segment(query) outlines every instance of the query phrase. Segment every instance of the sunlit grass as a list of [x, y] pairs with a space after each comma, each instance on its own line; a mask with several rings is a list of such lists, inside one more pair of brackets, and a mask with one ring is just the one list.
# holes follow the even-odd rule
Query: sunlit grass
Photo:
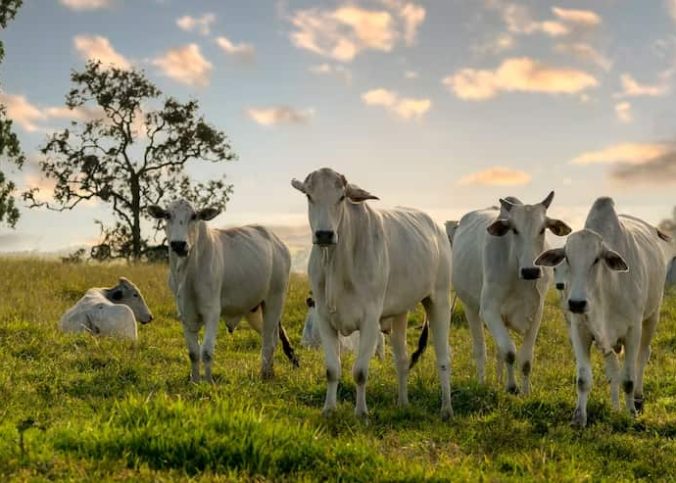
[[[432, 350], [410, 376], [411, 408], [397, 409], [395, 375], [391, 360], [372, 362], [367, 397], [372, 415], [367, 425], [353, 418], [354, 388], [349, 372], [352, 357], [346, 357], [337, 416], [325, 421], [320, 415], [325, 387], [322, 354], [297, 347], [305, 311], [306, 279], [294, 276], [283, 322], [300, 354], [302, 367], [295, 371], [278, 350], [275, 381], [259, 381], [259, 336], [243, 327], [231, 335], [222, 328], [216, 349], [216, 386], [189, 383], [187, 356], [172, 297], [166, 285], [167, 269], [161, 266], [75, 266], [43, 261], [1, 260], [0, 291], [0, 480], [65, 479], [109, 480], [238, 479], [338, 480], [497, 479], [581, 480], [590, 479], [676, 479], [676, 293], [667, 297], [646, 377], [646, 407], [636, 421], [612, 412], [600, 357], [594, 353], [595, 382], [589, 407], [590, 426], [582, 432], [568, 426], [575, 402], [574, 361], [554, 294], [549, 296], [533, 369], [533, 394], [527, 398], [506, 395], [496, 385], [493, 363], [489, 365], [489, 383], [482, 387], [475, 382], [469, 334], [459, 306], [454, 314], [452, 331], [454, 420], [443, 424], [438, 416], [440, 397]], [[139, 328], [139, 344], [81, 336], [66, 336], [55, 330], [58, 317], [91, 286], [111, 286], [123, 274], [139, 285], [156, 317], [152, 324]], [[410, 318], [409, 346], [413, 348], [421, 315], [419, 311]], [[31, 418], [35, 424], [24, 424], [24, 452], [20, 451], [18, 425]], [[490, 362], [494, 357], [493, 346], [489, 344]]]

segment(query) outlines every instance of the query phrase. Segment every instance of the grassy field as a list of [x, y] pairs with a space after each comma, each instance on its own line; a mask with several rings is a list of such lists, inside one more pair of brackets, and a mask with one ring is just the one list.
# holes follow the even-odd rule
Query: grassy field
[[[527, 398], [505, 394], [498, 388], [492, 363], [486, 387], [475, 382], [468, 329], [459, 308], [453, 316], [452, 327], [454, 420], [443, 424], [438, 415], [440, 396], [431, 349], [409, 376], [411, 408], [397, 409], [395, 375], [391, 357], [372, 363], [367, 395], [371, 416], [367, 425], [352, 416], [355, 388], [348, 371], [353, 357], [345, 357], [338, 415], [326, 421], [320, 414], [326, 385], [321, 353], [298, 349], [302, 367], [294, 371], [278, 349], [275, 380], [263, 383], [258, 378], [260, 340], [254, 332], [243, 327], [231, 336], [223, 327], [218, 340], [215, 365], [216, 386], [188, 383], [189, 363], [173, 301], [166, 284], [167, 268], [160, 266], [131, 266], [67, 265], [44, 261], [0, 260], [0, 480], [39, 480], [277, 480], [335, 480], [364, 481], [387, 480], [589, 480], [676, 479], [676, 293], [667, 296], [646, 377], [646, 410], [635, 420], [612, 412], [599, 354], [594, 354], [595, 384], [589, 406], [590, 427], [583, 431], [568, 426], [575, 404], [574, 361], [554, 293], [550, 294], [538, 343], [533, 373], [533, 394]], [[139, 328], [139, 344], [59, 334], [56, 327], [59, 316], [91, 286], [112, 286], [120, 274], [128, 277], [140, 286], [156, 318], [151, 324]], [[293, 342], [298, 345], [308, 284], [303, 277], [294, 276], [284, 321]], [[410, 329], [409, 348], [413, 348], [418, 332]], [[420, 323], [420, 312], [411, 317], [411, 327]]]

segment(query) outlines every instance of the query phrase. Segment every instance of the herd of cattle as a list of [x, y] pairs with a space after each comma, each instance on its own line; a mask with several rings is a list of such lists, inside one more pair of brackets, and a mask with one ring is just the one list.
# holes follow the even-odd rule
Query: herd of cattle
[[[611, 198], [600, 198], [592, 205], [583, 230], [573, 232], [565, 222], [546, 215], [555, 193], [530, 206], [511, 196], [500, 200], [500, 206], [471, 212], [442, 229], [427, 214], [411, 209], [374, 210], [366, 201], [379, 198], [347, 181], [344, 176], [327, 167], [310, 173], [303, 182], [294, 179], [291, 185], [307, 197], [313, 246], [307, 271], [313, 296], [307, 300], [308, 312], [301, 345], [323, 348], [326, 364], [327, 390], [323, 412], [328, 415], [337, 408], [337, 386], [341, 376], [340, 352], [348, 349], [357, 353], [352, 372], [356, 385], [356, 416], [368, 415], [365, 391], [371, 357], [384, 355], [384, 334], [389, 334], [398, 382], [398, 404], [408, 405], [407, 373], [423, 351], [431, 332], [442, 396], [441, 415], [444, 420], [452, 415], [449, 340], [452, 289], [463, 304], [470, 330], [478, 380], [485, 381], [486, 352], [483, 327], [487, 327], [497, 346], [497, 374], [508, 392], [529, 394], [534, 348], [541, 323], [546, 292], [555, 277], [577, 364], [577, 404], [572, 423], [585, 427], [587, 420], [586, 406], [592, 383], [590, 349], [593, 341], [604, 356], [613, 406], [619, 410], [621, 382], [627, 411], [633, 415], [643, 406], [643, 373], [650, 354], [650, 344], [658, 324], [668, 265], [675, 262], [676, 250], [668, 235], [636, 217], [617, 214]], [[215, 341], [221, 316], [232, 332], [243, 317], [262, 337], [262, 378], [273, 377], [273, 355], [279, 338], [291, 363], [299, 364], [281, 322], [292, 263], [288, 249], [273, 232], [257, 225], [218, 230], [206, 226], [220, 212], [211, 208], [196, 210], [188, 201], [178, 200], [165, 207], [151, 206], [148, 214], [164, 222], [169, 248], [170, 274], [168, 283], [174, 295], [190, 359], [192, 381], [200, 381], [200, 361], [204, 366], [204, 378], [211, 383]], [[122, 277], [116, 287], [92, 289], [60, 319], [61, 330], [137, 338], [136, 321], [147, 324], [153, 317], [136, 285]], [[426, 314], [417, 351], [409, 360], [406, 341], [408, 312], [421, 302]], [[545, 239], [546, 229], [558, 236], [568, 236], [563, 247], [550, 250]], [[518, 351], [509, 330], [522, 334], [524, 340]], [[197, 338], [203, 325], [205, 329], [201, 346]], [[624, 351], [622, 368], [617, 356]]]

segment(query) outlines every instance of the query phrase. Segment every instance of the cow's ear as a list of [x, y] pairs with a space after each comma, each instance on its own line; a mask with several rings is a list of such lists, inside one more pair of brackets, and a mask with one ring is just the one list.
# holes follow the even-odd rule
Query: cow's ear
[[380, 200], [377, 196], [373, 195], [367, 191], [353, 184], [348, 184], [345, 188], [345, 194], [351, 201], [356, 202], [362, 202], [368, 200]]
[[148, 214], [152, 217], [156, 219], [167, 219], [168, 217], [168, 212], [164, 209], [157, 205], [152, 205], [147, 208], [147, 210]]
[[118, 301], [122, 300], [123, 296], [123, 291], [120, 289], [116, 289], [112, 292], [111, 297], [111, 299], [114, 301]]
[[629, 268], [627, 264], [623, 258], [620, 254], [608, 248], [603, 254], [603, 258], [607, 266], [612, 270], [620, 272], [628, 272]]
[[206, 207], [208, 208], [201, 209], [198, 213], [198, 217], [200, 220], [207, 221], [211, 220], [220, 214], [220, 209], [213, 207]]
[[558, 265], [564, 260], [565, 256], [565, 252], [563, 248], [558, 248], [554, 249], [548, 250], [539, 255], [537, 259], [534, 261], [534, 265], [539, 266], [544, 266], [553, 267]]
[[572, 230], [566, 223], [561, 220], [555, 219], [547, 218], [546, 223], [546, 227], [554, 234], [558, 236], [565, 236], [569, 234]]
[[119, 284], [122, 285], [129, 285], [130, 283], [128, 279], [126, 277], [122, 276], [120, 277], [119, 278]]
[[500, 237], [505, 235], [511, 229], [511, 224], [509, 220], [498, 218], [487, 227], [487, 230], [489, 234]]
[[306, 194], [306, 189], [304, 183], [295, 178], [293, 178], [291, 182], [292, 187], [293, 187], [303, 193]]

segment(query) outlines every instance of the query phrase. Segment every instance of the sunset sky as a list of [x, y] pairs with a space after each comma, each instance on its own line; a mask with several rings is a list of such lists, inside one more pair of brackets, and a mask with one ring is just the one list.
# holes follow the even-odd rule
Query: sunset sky
[[[562, 0], [558, 1], [454, 0], [255, 1], [199, 0], [26, 0], [17, 17], [2, 34], [7, 56], [0, 68], [1, 96], [31, 161], [23, 172], [11, 175], [22, 187], [41, 182], [35, 168], [36, 150], [50, 131], [67, 125], [70, 114], [63, 106], [71, 69], [82, 69], [87, 58], [95, 58], [124, 68], [141, 67], [166, 95], [199, 99], [205, 118], [229, 135], [240, 160], [216, 168], [210, 165], [193, 175], [202, 178], [225, 171], [235, 190], [229, 209], [212, 224], [227, 225], [257, 222], [276, 225], [306, 225], [306, 199], [290, 187], [291, 177], [302, 178], [317, 167], [330, 166], [381, 198], [378, 206], [413, 206], [430, 212], [439, 222], [497, 202], [500, 196], [513, 195], [530, 202], [540, 201], [552, 188], [557, 192], [551, 211], [579, 228], [592, 201], [601, 194], [614, 197], [619, 210], [657, 222], [670, 214], [676, 198], [676, 0]], [[92, 204], [64, 214], [25, 209], [16, 231], [0, 229], [0, 251], [53, 250], [94, 242], [99, 232], [92, 220], [108, 218], [105, 206]]]

